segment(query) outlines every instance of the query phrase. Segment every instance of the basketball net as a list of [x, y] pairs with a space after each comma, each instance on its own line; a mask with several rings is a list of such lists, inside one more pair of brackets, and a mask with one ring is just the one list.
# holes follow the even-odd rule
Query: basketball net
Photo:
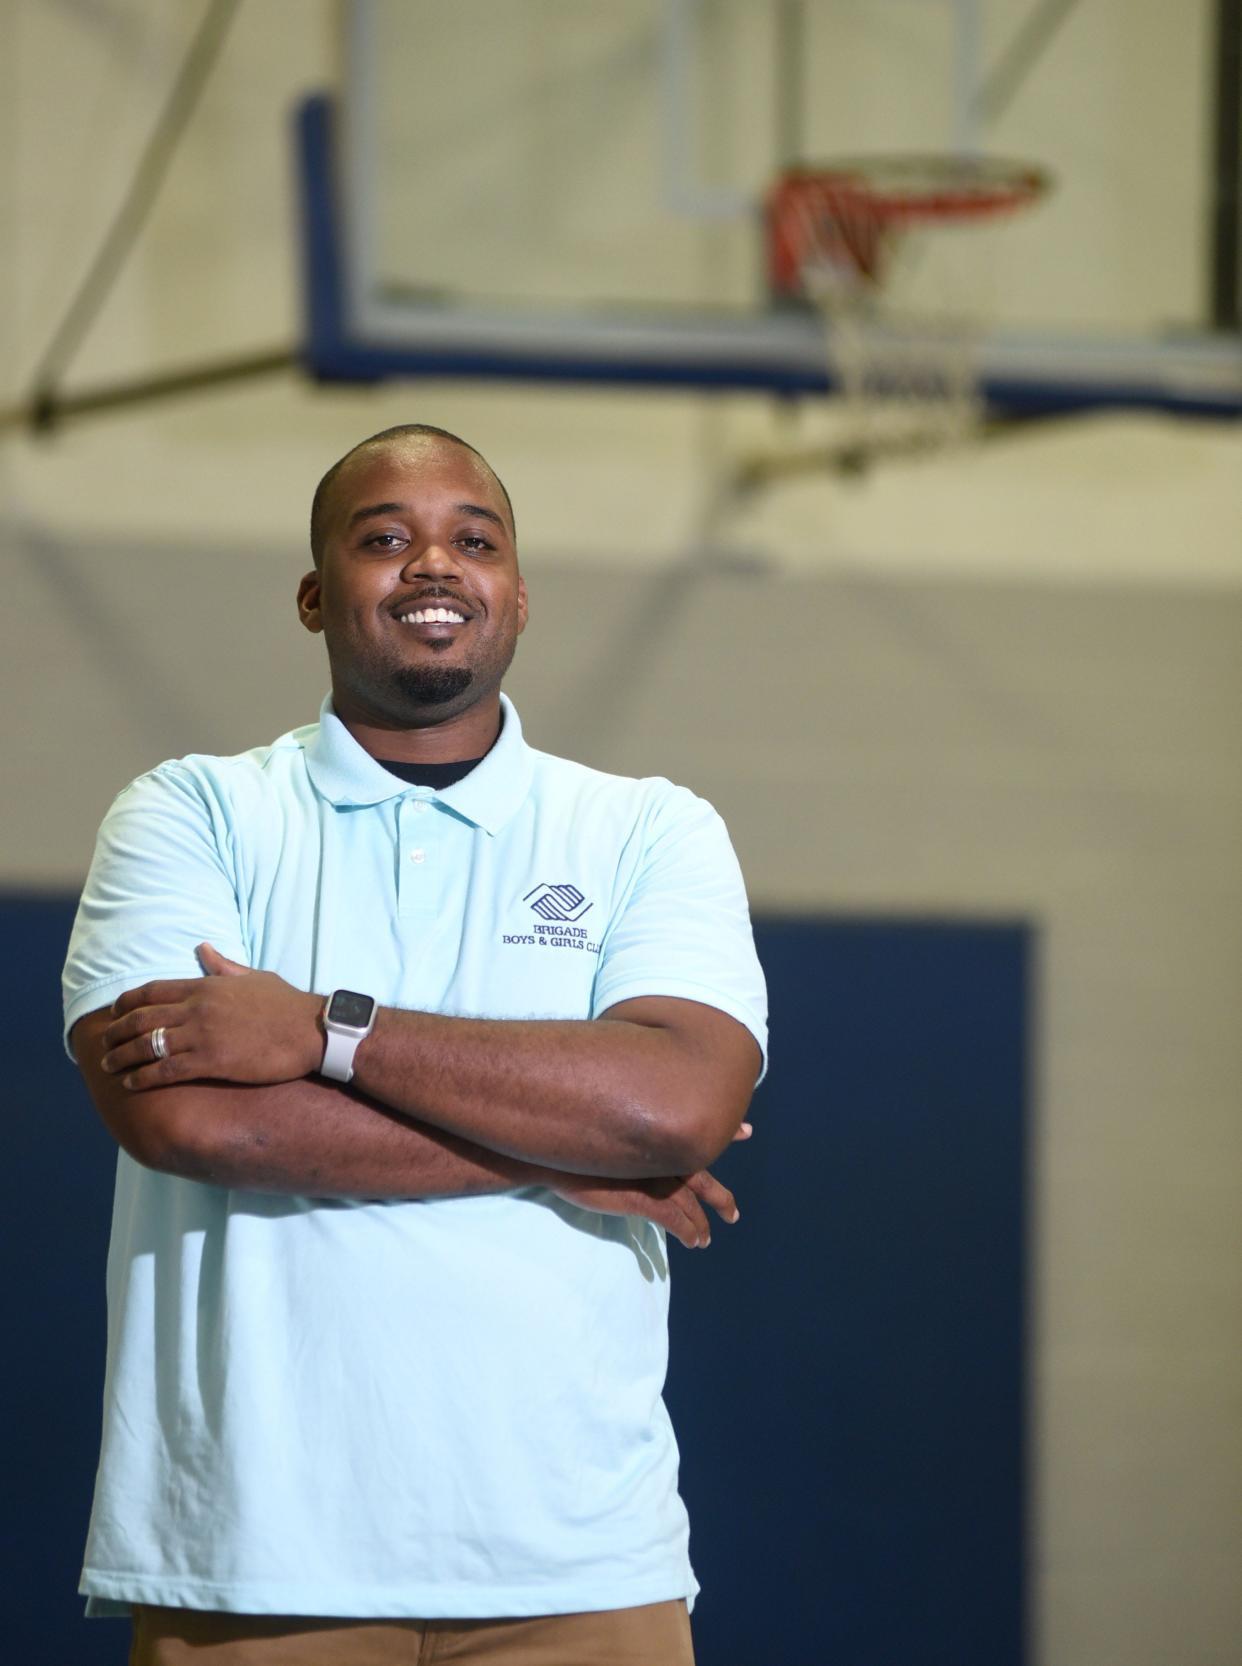
[[1048, 183], [1040, 171], [1009, 164], [947, 158], [885, 158], [817, 170], [799, 169], [783, 174], [769, 200], [769, 277], [774, 294], [811, 303], [821, 314], [841, 437], [833, 458], [843, 470], [861, 471], [879, 456], [931, 450], [963, 442], [978, 429], [984, 412], [980, 375], [982, 348], [990, 320], [991, 261], [978, 235], [998, 219], [1036, 200]]

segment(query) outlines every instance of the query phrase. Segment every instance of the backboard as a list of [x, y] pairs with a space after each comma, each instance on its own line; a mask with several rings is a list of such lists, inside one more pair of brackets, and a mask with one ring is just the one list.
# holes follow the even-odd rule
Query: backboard
[[819, 317], [767, 293], [763, 201], [782, 166], [883, 152], [979, 153], [1027, 160], [1051, 172], [1056, 187], [1036, 211], [987, 228], [947, 228], [937, 236], [987, 311], [982, 380], [994, 408], [1033, 412], [1118, 404], [1227, 415], [1242, 413], [1242, 339], [1238, 334], [1238, 42], [1222, 42], [1223, 0], [1216, 0], [820, 0], [346, 0], [341, 6], [341, 80], [333, 96], [308, 102], [299, 125], [306, 226], [307, 366], [321, 377], [440, 375], [535, 378], [800, 393], [828, 386], [828, 355]]

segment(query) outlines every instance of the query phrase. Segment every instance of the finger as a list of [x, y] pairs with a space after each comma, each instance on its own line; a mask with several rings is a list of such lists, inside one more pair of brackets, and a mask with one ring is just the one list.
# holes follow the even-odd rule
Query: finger
[[740, 1218], [740, 1211], [737, 1206], [733, 1193], [705, 1169], [689, 1177], [686, 1182], [687, 1187], [700, 1199], [732, 1225]]
[[219, 975], [234, 976], [246, 973], [252, 969], [230, 959], [218, 951], [209, 943], [205, 942], [197, 946], [197, 953], [200, 963], [209, 975]]
[[634, 1195], [640, 1202], [637, 1212], [661, 1227], [689, 1249], [704, 1247], [710, 1242], [710, 1230], [707, 1219], [696, 1198], [683, 1181], [665, 1179], [646, 1182]]
[[700, 1236], [699, 1231], [687, 1214], [677, 1205], [671, 1203], [658, 1219], [658, 1223], [688, 1249], [694, 1249], [700, 1246]]
[[695, 1220], [687, 1205], [695, 1201], [680, 1182], [653, 1181], [643, 1185], [636, 1195], [642, 1199], [641, 1213], [690, 1249], [698, 1247], [703, 1236], [703, 1230]]
[[750, 1138], [753, 1133], [753, 1126], [748, 1122], [743, 1122], [732, 1137], [733, 1141], [742, 1141]]
[[179, 1082], [196, 1079], [196, 1072], [189, 1053], [176, 1055], [169, 1053], [165, 1058], [144, 1063], [140, 1068], [132, 1068], [120, 1076], [119, 1080], [125, 1089], [136, 1092], [173, 1085]]
[[706, 1248], [710, 1243], [710, 1228], [707, 1217], [697, 1198], [688, 1186], [682, 1185], [669, 1200], [677, 1212], [678, 1224], [674, 1229], [676, 1237], [688, 1248]]
[[119, 996], [112, 1006], [114, 1016], [120, 1016], [141, 1007], [178, 1002], [184, 999], [201, 984], [199, 979], [182, 980], [159, 980], [144, 984]]
[[184, 1023], [188, 1014], [183, 1004], [176, 1005], [148, 1006], [137, 1008], [110, 1023], [102, 1033], [101, 1042], [105, 1054], [131, 1040], [146, 1035], [161, 1025], [170, 1030]]
[[[128, 1070], [146, 1066], [156, 1061], [153, 1041], [154, 1027], [105, 1053], [101, 1060], [102, 1068], [111, 1075]], [[179, 1029], [163, 1026], [164, 1058], [190, 1050], [185, 1037], [178, 1046]]]

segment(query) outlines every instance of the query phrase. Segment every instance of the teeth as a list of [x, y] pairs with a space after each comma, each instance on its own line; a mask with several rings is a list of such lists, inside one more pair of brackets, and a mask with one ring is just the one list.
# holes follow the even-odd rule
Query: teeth
[[418, 625], [437, 623], [461, 624], [465, 622], [464, 616], [456, 611], [441, 607], [419, 610], [400, 616], [400, 622]]

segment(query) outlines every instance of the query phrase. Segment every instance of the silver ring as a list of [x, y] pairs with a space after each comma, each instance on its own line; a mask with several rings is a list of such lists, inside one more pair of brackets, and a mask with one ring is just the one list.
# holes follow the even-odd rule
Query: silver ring
[[153, 1057], [157, 1061], [167, 1057], [166, 1031], [165, 1027], [161, 1026], [150, 1032], [150, 1039]]

